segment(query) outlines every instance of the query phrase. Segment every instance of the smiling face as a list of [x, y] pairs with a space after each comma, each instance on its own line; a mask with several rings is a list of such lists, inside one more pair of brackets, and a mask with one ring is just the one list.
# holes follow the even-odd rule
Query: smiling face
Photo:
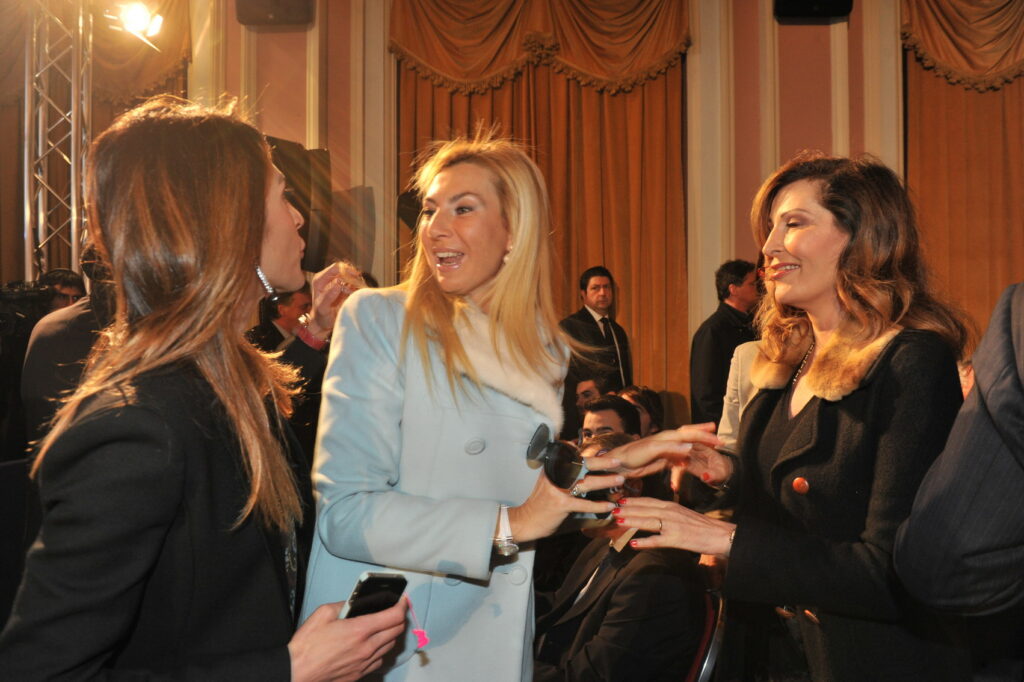
[[803, 310], [811, 317], [827, 323], [835, 322], [842, 313], [836, 287], [836, 278], [839, 259], [849, 240], [849, 235], [839, 228], [833, 215], [819, 203], [819, 181], [799, 180], [784, 187], [779, 191], [772, 205], [770, 215], [770, 231], [762, 249], [765, 256], [765, 277], [769, 293], [780, 303]]
[[285, 179], [282, 173], [275, 167], [271, 167], [265, 202], [265, 227], [259, 263], [270, 283], [278, 290], [293, 291], [302, 287], [305, 281], [301, 266], [304, 244], [298, 232], [304, 221], [301, 214], [287, 199]]
[[453, 165], [436, 174], [424, 198], [419, 230], [421, 247], [434, 267], [434, 273], [440, 287], [445, 293], [465, 297], [484, 308], [488, 288], [502, 266], [504, 257], [511, 247], [511, 238], [502, 214], [502, 208], [493, 176], [489, 171], [473, 163], [467, 162]]

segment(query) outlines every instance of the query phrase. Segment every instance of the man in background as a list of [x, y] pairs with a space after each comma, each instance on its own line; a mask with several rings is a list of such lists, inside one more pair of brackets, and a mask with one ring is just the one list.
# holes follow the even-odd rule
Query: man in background
[[611, 272], [602, 266], [595, 266], [584, 271], [579, 280], [582, 308], [559, 322], [563, 330], [574, 339], [595, 349], [581, 358], [573, 357], [566, 377], [563, 405], [566, 422], [562, 433], [564, 438], [574, 438], [580, 425], [573, 407], [576, 386], [584, 378], [597, 378], [603, 392], [616, 392], [633, 382], [629, 340], [625, 331], [614, 319], [615, 285]]
[[757, 339], [752, 324], [752, 311], [759, 299], [754, 263], [743, 260], [731, 260], [722, 264], [715, 273], [716, 287], [719, 303], [717, 310], [700, 325], [693, 338], [690, 359], [691, 415], [692, 423], [713, 422], [717, 425], [721, 418], [731, 359], [737, 345]]
[[280, 294], [278, 302], [274, 304], [265, 298], [261, 303], [261, 319], [259, 324], [248, 331], [247, 336], [250, 342], [265, 352], [284, 350], [295, 338], [295, 331], [302, 324], [301, 319], [310, 313], [312, 306], [312, 301], [309, 284], [294, 292]]

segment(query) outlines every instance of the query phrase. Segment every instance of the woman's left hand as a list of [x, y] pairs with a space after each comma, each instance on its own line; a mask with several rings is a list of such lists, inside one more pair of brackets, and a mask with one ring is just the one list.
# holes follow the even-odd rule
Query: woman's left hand
[[735, 524], [711, 518], [672, 502], [642, 497], [620, 499], [620, 506], [612, 512], [617, 523], [624, 527], [644, 530], [655, 534], [647, 537], [637, 538], [631, 541], [631, 546], [640, 549], [646, 548], [669, 547], [728, 558], [731, 548], [731, 536], [736, 528]]

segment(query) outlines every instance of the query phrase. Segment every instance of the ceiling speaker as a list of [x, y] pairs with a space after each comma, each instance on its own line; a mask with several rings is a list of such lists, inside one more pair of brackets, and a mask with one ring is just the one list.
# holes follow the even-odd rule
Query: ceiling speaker
[[777, 19], [834, 19], [848, 16], [852, 10], [853, 0], [774, 0], [774, 14]]
[[262, 26], [308, 25], [313, 22], [315, 15], [314, 0], [236, 0], [236, 18], [241, 25]]

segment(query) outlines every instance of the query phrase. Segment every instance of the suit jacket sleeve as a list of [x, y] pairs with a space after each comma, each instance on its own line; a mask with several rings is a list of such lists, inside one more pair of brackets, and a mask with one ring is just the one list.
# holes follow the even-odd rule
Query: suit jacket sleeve
[[813, 605], [848, 616], [881, 619], [895, 619], [901, 616], [893, 586], [897, 583], [891, 557], [898, 525], [909, 515], [914, 495], [929, 466], [942, 449], [960, 402], [959, 387], [949, 350], [936, 338], [926, 342], [907, 342], [893, 352], [886, 366], [875, 376], [870, 390], [879, 392], [875, 412], [867, 417], [867, 424], [877, 423], [880, 430], [874, 437], [875, 449], [872, 481], [863, 529], [856, 541], [839, 542], [823, 536], [776, 525], [759, 518], [739, 520], [726, 576], [725, 591], [729, 597], [764, 603]]
[[[362, 289], [347, 300], [338, 318], [323, 388], [323, 398], [314, 481], [318, 494], [317, 531], [326, 548], [337, 557], [419, 571], [436, 571], [481, 579], [489, 577], [493, 532], [497, 520], [498, 502], [478, 499], [435, 499], [398, 490], [402, 442], [402, 415], [406, 397], [401, 355], [403, 301], [393, 296]], [[406, 350], [407, 365], [414, 365], [419, 351], [411, 344]], [[449, 386], [435, 380], [434, 391], [449, 391]], [[415, 396], [427, 410], [431, 396]]]
[[[659, 562], [646, 562], [640, 569], [631, 571], [610, 588], [615, 591], [607, 604], [600, 626], [594, 636], [568, 658], [562, 666], [535, 661], [534, 682], [647, 679], [662, 676], [665, 667], [673, 661], [689, 660], [695, 650], [702, 622], [693, 616], [696, 590], [685, 583], [679, 566]], [[680, 647], [691, 647], [691, 652], [680, 651]]]
[[8, 679], [229, 679], [288, 679], [291, 670], [286, 647], [263, 651], [241, 652], [196, 666], [161, 672], [105, 669], [132, 632], [149, 574], [155, 563], [164, 539], [183, 497], [184, 460], [176, 450], [173, 430], [161, 417], [148, 410], [130, 407], [101, 414], [68, 431], [47, 455], [41, 473], [44, 519], [40, 535], [28, 557], [25, 575], [11, 619], [0, 640], [0, 668]]
[[900, 529], [895, 558], [897, 572], [911, 593], [932, 607], [972, 615], [988, 615], [1024, 605], [1024, 495], [1024, 395], [1020, 374], [1024, 359], [1021, 337], [1024, 332], [1024, 285], [1008, 288], [995, 309], [986, 335], [973, 358], [977, 381], [958, 416], [943, 453], [929, 471], [917, 495], [910, 517]]
[[721, 419], [726, 388], [727, 369], [731, 360], [731, 349], [720, 339], [716, 339], [711, 326], [706, 323], [698, 329], [692, 342], [690, 372], [691, 399], [692, 403], [691, 413], [694, 424], [712, 421], [717, 424]]

